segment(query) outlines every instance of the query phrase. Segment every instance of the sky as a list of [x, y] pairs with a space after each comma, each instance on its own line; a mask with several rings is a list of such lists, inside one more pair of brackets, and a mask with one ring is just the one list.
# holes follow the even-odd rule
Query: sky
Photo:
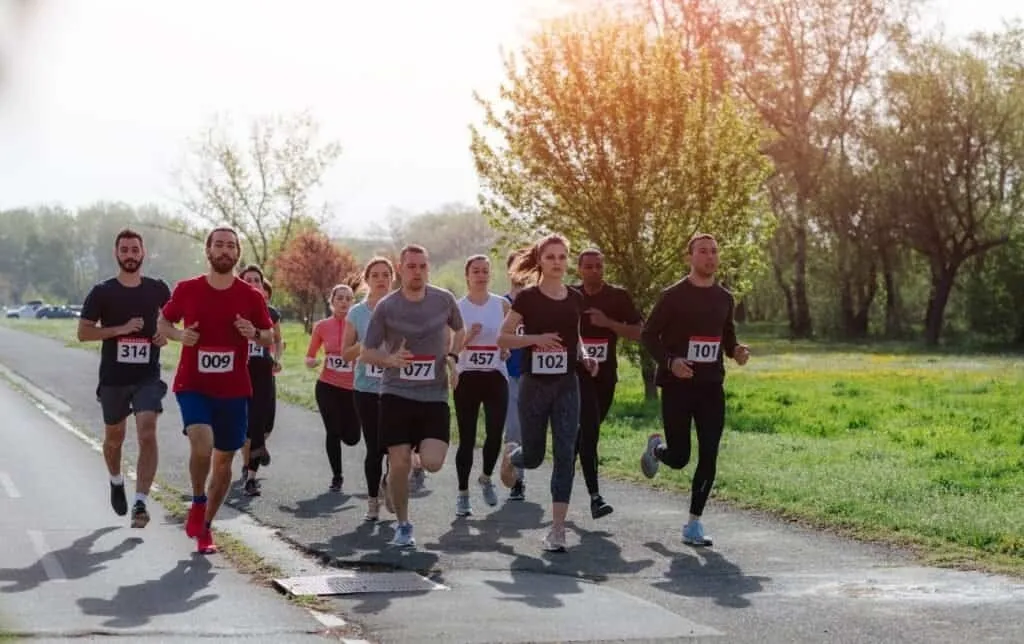
[[[343, 151], [317, 196], [333, 208], [332, 232], [361, 235], [393, 209], [419, 213], [450, 202], [475, 203], [478, 185], [469, 150], [469, 123], [479, 122], [480, 112], [471, 95], [474, 89], [490, 96], [502, 80], [500, 47], [515, 48], [539, 19], [559, 11], [560, 0], [178, 0], [36, 0], [28, 20], [18, 23], [12, 10], [18, 0], [0, 0], [0, 54], [8, 59], [6, 82], [0, 89], [0, 208], [58, 203], [72, 208], [103, 200], [174, 205], [174, 172], [186, 159], [188, 141], [219, 113], [239, 123], [260, 115], [308, 110], [320, 123], [323, 136], [340, 142]], [[1001, 19], [1024, 16], [1017, 0], [932, 0], [931, 20], [942, 18], [951, 33], [998, 27]]]

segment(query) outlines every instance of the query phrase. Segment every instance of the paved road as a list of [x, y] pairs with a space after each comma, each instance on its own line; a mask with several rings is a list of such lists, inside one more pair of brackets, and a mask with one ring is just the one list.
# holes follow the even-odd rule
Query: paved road
[[[233, 496], [231, 502], [303, 547], [351, 564], [376, 564], [432, 571], [452, 590], [400, 595], [362, 595], [332, 600], [346, 618], [365, 624], [375, 640], [386, 642], [722, 641], [735, 642], [1018, 642], [1024, 617], [1024, 586], [999, 577], [918, 567], [897, 553], [819, 534], [712, 503], [707, 525], [717, 541], [714, 550], [694, 550], [679, 543], [679, 527], [685, 516], [685, 498], [633, 485], [606, 483], [605, 494], [617, 512], [595, 523], [581, 507], [571, 510], [570, 554], [543, 554], [539, 546], [547, 524], [547, 467], [533, 473], [526, 503], [502, 503], [492, 510], [474, 497], [476, 517], [455, 519], [453, 452], [444, 471], [429, 478], [426, 492], [411, 505], [420, 548], [411, 553], [385, 547], [393, 531], [391, 520], [372, 527], [362, 522], [361, 445], [345, 451], [346, 489], [341, 495], [328, 493], [329, 471], [322, 450], [322, 428], [317, 414], [282, 404], [270, 446], [274, 462], [264, 473], [263, 497], [251, 500]], [[93, 394], [98, 353], [66, 348], [54, 341], [0, 327], [0, 363], [60, 397], [50, 402], [81, 427], [98, 434], [100, 413]], [[161, 478], [184, 490], [186, 446], [172, 398], [161, 427]], [[586, 498], [580, 480], [573, 498]]]
[[104, 635], [158, 636], [163, 641], [193, 641], [201, 637], [217, 637], [219, 641], [329, 641], [312, 633], [324, 629], [309, 613], [283, 600], [275, 591], [255, 585], [219, 558], [194, 555], [194, 545], [156, 503], [151, 506], [152, 520], [144, 530], [134, 530], [113, 513], [107, 501], [102, 457], [82, 441], [63, 429], [6, 384], [0, 381], [0, 445], [0, 508], [0, 601], [5, 631], [36, 637], [80, 637], [87, 634]]

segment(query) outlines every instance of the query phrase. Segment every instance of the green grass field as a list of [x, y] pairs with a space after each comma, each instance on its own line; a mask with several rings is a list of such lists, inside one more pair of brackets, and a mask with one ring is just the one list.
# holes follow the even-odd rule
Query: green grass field
[[[730, 364], [727, 385], [728, 411], [717, 482], [707, 521], [713, 522], [715, 498], [856, 537], [911, 548], [927, 563], [1024, 574], [1024, 406], [1019, 404], [1024, 386], [1024, 359], [1018, 356], [925, 353], [906, 346], [838, 346], [819, 343], [791, 343], [765, 337], [746, 336], [754, 354], [746, 368]], [[648, 433], [660, 430], [657, 403], [645, 403], [638, 370], [628, 365], [622, 369], [615, 405], [602, 431], [602, 474], [647, 483], [639, 473], [638, 460]], [[285, 367], [278, 380], [280, 397], [314, 409], [313, 385], [316, 375], [301, 364], [307, 341], [299, 325], [287, 325]], [[6, 325], [74, 343], [72, 321], [4, 321]], [[692, 465], [678, 473], [663, 467], [653, 485], [688, 491]], [[172, 344], [164, 364], [173, 364], [179, 348]]]

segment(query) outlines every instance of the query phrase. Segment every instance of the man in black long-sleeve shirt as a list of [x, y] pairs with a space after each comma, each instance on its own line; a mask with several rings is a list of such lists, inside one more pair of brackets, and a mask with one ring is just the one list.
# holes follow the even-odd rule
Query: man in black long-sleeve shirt
[[641, 337], [642, 343], [657, 364], [656, 381], [661, 388], [662, 417], [665, 435], [652, 434], [641, 458], [641, 468], [645, 476], [653, 478], [661, 462], [674, 469], [681, 469], [689, 462], [691, 451], [690, 421], [695, 422], [698, 442], [698, 462], [694, 472], [689, 521], [683, 528], [683, 541], [689, 545], [708, 546], [713, 542], [704, 533], [701, 517], [715, 478], [718, 450], [724, 427], [725, 406], [723, 354], [743, 366], [749, 358], [749, 347], [738, 343], [733, 319], [734, 298], [728, 290], [715, 283], [715, 274], [719, 263], [717, 242], [710, 234], [696, 234], [690, 240], [687, 251], [691, 267], [688, 275], [661, 293], [646, 322]]

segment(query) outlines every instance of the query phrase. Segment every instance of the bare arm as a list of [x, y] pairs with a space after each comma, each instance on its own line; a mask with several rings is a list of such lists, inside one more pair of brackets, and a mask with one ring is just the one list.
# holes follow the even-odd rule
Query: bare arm
[[280, 327], [280, 323], [275, 323], [273, 329], [274, 333], [273, 338], [273, 345], [272, 354], [275, 361], [279, 362], [283, 353], [283, 340]]
[[353, 324], [350, 322], [345, 325], [342, 340], [342, 357], [347, 362], [351, 362], [359, 358], [362, 348], [360, 344], [356, 342], [357, 338], [357, 330]]
[[620, 337], [635, 341], [640, 341], [643, 329], [643, 323], [629, 324], [612, 321], [609, 328]]
[[80, 342], [101, 341], [127, 334], [127, 325], [123, 325], [114, 327], [102, 327], [98, 326], [98, 321], [79, 319], [77, 331], [77, 338]]
[[518, 349], [527, 347], [537, 343], [539, 337], [532, 335], [517, 335], [516, 330], [521, 323], [523, 318], [518, 312], [511, 310], [506, 314], [498, 338], [497, 343], [500, 348], [511, 349]]
[[158, 333], [166, 338], [180, 343], [182, 339], [183, 330], [178, 328], [172, 323], [166, 319], [161, 312], [158, 317], [157, 325]]

